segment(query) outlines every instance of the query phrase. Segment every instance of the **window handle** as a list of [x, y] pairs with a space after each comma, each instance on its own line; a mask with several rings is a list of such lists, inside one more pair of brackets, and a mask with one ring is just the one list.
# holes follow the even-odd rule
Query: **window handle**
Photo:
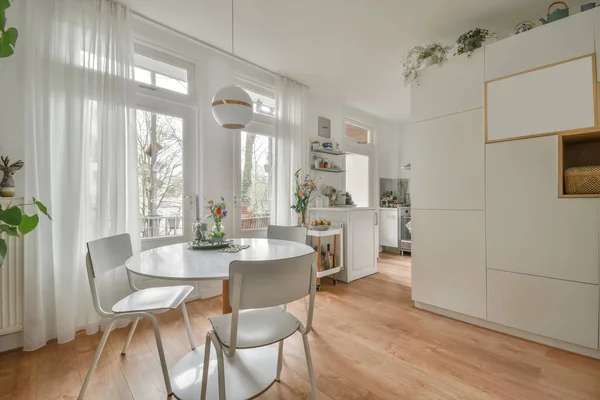
[[144, 89], [146, 89], [154, 91], [158, 90], [158, 87], [154, 85], [145, 84], [141, 83], [138, 83], [138, 86]]

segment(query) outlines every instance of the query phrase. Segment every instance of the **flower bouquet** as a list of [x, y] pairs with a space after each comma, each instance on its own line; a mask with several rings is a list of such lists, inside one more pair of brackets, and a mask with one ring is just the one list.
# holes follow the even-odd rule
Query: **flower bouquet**
[[320, 190], [315, 183], [315, 178], [307, 173], [301, 176], [301, 168], [294, 173], [295, 186], [294, 191], [295, 204], [290, 207], [294, 209], [301, 219], [301, 226], [307, 226], [307, 213], [309, 204], [316, 196]]
[[222, 219], [227, 216], [227, 205], [225, 202], [223, 197], [221, 197], [221, 202], [216, 203], [212, 200], [207, 200], [206, 208], [209, 213], [205, 218], [207, 219], [212, 218], [214, 225], [211, 232], [209, 235], [210, 242], [217, 243], [223, 242], [226, 235], [224, 228], [222, 224]]

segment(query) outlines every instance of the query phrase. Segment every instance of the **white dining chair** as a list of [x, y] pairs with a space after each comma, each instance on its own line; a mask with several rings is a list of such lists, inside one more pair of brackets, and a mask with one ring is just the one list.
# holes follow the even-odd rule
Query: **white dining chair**
[[[279, 343], [276, 378], [279, 382], [282, 366], [283, 340], [299, 331], [302, 336], [310, 380], [313, 399], [317, 399], [317, 391], [308, 338], [312, 325], [316, 287], [316, 252], [307, 255], [286, 260], [266, 261], [235, 261], [230, 264], [229, 278], [230, 282], [230, 300], [233, 313], [209, 318], [213, 329], [207, 333], [201, 394], [201, 400], [206, 399], [207, 384], [211, 347], [211, 342], [216, 350], [219, 399], [225, 400], [226, 392], [223, 355], [233, 359], [237, 350], [257, 348]], [[306, 325], [302, 324], [299, 320], [280, 306], [309, 296], [309, 302]], [[240, 368], [248, 368], [242, 363], [232, 363]]]
[[174, 309], [181, 306], [192, 351], [196, 346], [184, 301], [194, 288], [188, 285], [139, 289], [135, 285], [128, 271], [127, 277], [133, 293], [114, 304], [111, 311], [105, 311], [102, 307], [98, 290], [96, 280], [106, 273], [124, 265], [126, 260], [133, 255], [131, 241], [129, 234], [121, 234], [86, 243], [88, 249], [86, 259], [87, 273], [94, 306], [97, 313], [110, 321], [104, 332], [80, 391], [77, 399], [83, 399], [93, 373], [97, 365], [110, 333], [117, 320], [134, 318], [133, 322], [123, 347], [122, 356], [126, 353], [140, 318], [147, 318], [152, 322], [165, 383], [168, 395], [172, 394], [172, 390], [164, 353], [158, 322], [154, 314]]
[[285, 226], [269, 225], [267, 231], [267, 239], [276, 239], [296, 242], [306, 244], [307, 230], [305, 227], [295, 227]]

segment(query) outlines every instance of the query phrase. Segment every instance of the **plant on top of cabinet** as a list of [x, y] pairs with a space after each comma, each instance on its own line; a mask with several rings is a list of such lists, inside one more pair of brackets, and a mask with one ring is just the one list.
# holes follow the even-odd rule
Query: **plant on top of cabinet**
[[473, 51], [481, 47], [488, 39], [497, 37], [495, 34], [486, 29], [476, 28], [464, 33], [457, 39], [457, 49], [455, 55], [459, 55], [466, 54], [470, 57]]
[[441, 67], [447, 60], [447, 53], [452, 48], [435, 42], [425, 46], [418, 45], [412, 48], [406, 55], [403, 63], [404, 73], [404, 79], [405, 85], [415, 82], [418, 83], [418, 70], [436, 64]]

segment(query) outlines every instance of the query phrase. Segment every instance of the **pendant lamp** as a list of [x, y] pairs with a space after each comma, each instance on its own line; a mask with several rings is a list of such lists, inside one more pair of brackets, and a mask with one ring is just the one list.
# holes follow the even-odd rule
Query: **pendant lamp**
[[[253, 115], [253, 109], [252, 100], [246, 91], [240, 87], [235, 85], [222, 87], [214, 96], [212, 102], [212, 110], [214, 118], [223, 128], [236, 130], [243, 129], [252, 121]], [[235, 64], [234, 45], [234, 0], [232, 0], [232, 50], [231, 52], [233, 61]]]

